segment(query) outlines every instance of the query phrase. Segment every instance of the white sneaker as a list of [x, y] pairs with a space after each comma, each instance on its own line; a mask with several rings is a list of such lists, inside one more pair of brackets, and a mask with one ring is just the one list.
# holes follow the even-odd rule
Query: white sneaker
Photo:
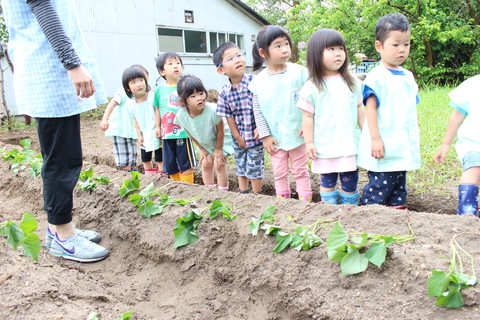
[[77, 233], [70, 237], [65, 240], [60, 240], [57, 234], [55, 234], [51, 243], [50, 254], [57, 256], [62, 257], [66, 259], [75, 261], [80, 262], [94, 262], [99, 261], [105, 258], [109, 255], [109, 251], [105, 248], [99, 245], [84, 238]]

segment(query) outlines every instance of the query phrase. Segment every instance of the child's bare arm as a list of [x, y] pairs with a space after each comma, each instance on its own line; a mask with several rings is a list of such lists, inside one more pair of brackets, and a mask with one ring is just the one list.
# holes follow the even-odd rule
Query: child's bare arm
[[153, 106], [155, 109], [155, 115], [156, 127], [155, 131], [156, 135], [157, 138], [161, 138], [161, 118], [160, 111], [158, 106]]
[[359, 127], [359, 128], [363, 130], [363, 127], [365, 119], [365, 109], [362, 103], [359, 103], [357, 107], [357, 123]]
[[223, 153], [223, 145], [224, 141], [225, 131], [223, 120], [218, 123], [216, 127], [217, 131], [216, 136], [216, 144], [215, 149], [213, 155], [214, 159], [218, 162], [222, 162], [224, 163], [226, 159], [226, 157]]
[[110, 116], [114, 109], [118, 106], [118, 102], [113, 99], [111, 99], [107, 106], [107, 107], [102, 118], [102, 120], [99, 127], [100, 127], [101, 130], [105, 131], [108, 129], [109, 125], [109, 120]]
[[383, 142], [380, 135], [378, 127], [377, 102], [375, 95], [370, 95], [366, 102], [366, 116], [371, 138], [371, 156], [377, 159], [382, 159], [384, 156], [384, 147]]
[[315, 160], [317, 158], [316, 155], [316, 151], [314, 143], [314, 114], [310, 112], [303, 110], [302, 113], [302, 127], [305, 144], [306, 148], [306, 152], [309, 159]]
[[134, 117], [133, 121], [134, 119], [134, 124], [136, 132], [137, 132], [138, 140], [137, 144], [140, 146], [144, 145], [143, 144], [143, 136], [138, 123], [136, 119]]
[[457, 110], [455, 109], [452, 114], [449, 121], [443, 142], [438, 152], [434, 156], [434, 161], [439, 162], [445, 162], [449, 149], [455, 137], [460, 126], [463, 122], [466, 116]]

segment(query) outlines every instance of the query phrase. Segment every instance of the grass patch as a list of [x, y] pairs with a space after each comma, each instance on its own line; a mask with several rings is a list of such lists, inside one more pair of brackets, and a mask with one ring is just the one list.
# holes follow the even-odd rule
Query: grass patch
[[421, 142], [421, 168], [415, 171], [411, 171], [408, 176], [408, 184], [415, 188], [417, 192], [427, 191], [442, 192], [446, 185], [450, 185], [458, 181], [462, 172], [460, 163], [454, 150], [450, 151], [445, 164], [439, 164], [434, 162], [433, 158], [442, 142], [450, 116], [453, 110], [449, 105], [450, 100], [447, 94], [454, 88], [446, 87], [433, 87], [420, 90], [419, 95], [421, 100], [418, 106], [418, 118]]

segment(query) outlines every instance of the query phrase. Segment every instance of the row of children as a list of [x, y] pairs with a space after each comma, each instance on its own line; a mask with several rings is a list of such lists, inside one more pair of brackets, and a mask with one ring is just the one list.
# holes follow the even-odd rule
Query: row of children
[[[363, 84], [349, 72], [346, 46], [341, 33], [331, 29], [323, 29], [314, 33], [308, 42], [307, 57], [307, 68], [288, 62], [293, 44], [287, 31], [281, 27], [273, 25], [265, 26], [258, 34], [253, 48], [254, 72], [266, 64], [265, 69], [255, 76], [246, 74], [246, 63], [241, 51], [235, 44], [228, 42], [218, 47], [213, 56], [213, 61], [219, 74], [226, 75], [230, 80], [221, 90], [216, 108], [206, 103], [207, 92], [200, 79], [194, 76], [181, 76], [183, 68], [181, 57], [171, 52], [161, 55], [157, 60], [157, 69], [167, 82], [152, 94], [147, 83], [148, 73], [138, 65], [124, 71], [123, 84], [127, 96], [134, 99], [132, 120], [119, 119], [116, 126], [124, 126], [126, 120], [134, 124], [146, 173], [163, 173], [177, 180], [193, 182], [193, 168], [196, 164], [191, 140], [199, 147], [204, 185], [214, 186], [213, 168], [216, 170], [219, 189], [229, 190], [226, 169], [226, 157], [234, 152], [240, 192], [249, 192], [249, 180], [253, 192], [258, 193], [262, 189], [264, 150], [270, 154], [277, 197], [290, 198], [289, 173], [294, 178], [299, 199], [311, 202], [312, 193], [308, 163], [311, 158], [311, 172], [320, 175], [320, 194], [323, 202], [335, 204], [381, 204], [398, 208], [405, 208], [407, 192], [406, 185], [406, 171], [418, 169], [420, 165], [419, 135], [416, 106], [419, 101], [417, 85], [411, 72], [401, 67], [410, 52], [410, 25], [402, 14], [389, 14], [379, 19], [376, 26], [375, 47], [381, 57], [380, 64], [369, 72]], [[475, 172], [475, 176], [460, 186], [467, 196], [460, 196], [459, 214], [476, 214], [476, 198], [480, 173]], [[115, 137], [114, 142], [117, 164], [131, 170], [132, 164], [121, 160], [136, 158], [133, 134], [126, 139]], [[435, 159], [442, 162], [461, 122], [452, 120], [443, 146]], [[359, 198], [357, 166], [368, 170], [369, 181]], [[102, 130], [108, 129], [111, 110], [125, 100], [115, 99], [108, 107], [101, 125]], [[463, 100], [461, 105], [455, 104], [457, 121], [459, 111], [463, 120], [470, 110]], [[475, 157], [464, 166], [465, 173], [480, 165], [477, 150]], [[225, 139], [224, 116], [233, 137], [231, 144]], [[151, 163], [153, 150], [156, 163], [164, 163], [154, 170]], [[163, 157], [158, 141], [162, 137]], [[335, 187], [340, 178], [340, 191]], [[462, 98], [466, 97], [461, 85]]]

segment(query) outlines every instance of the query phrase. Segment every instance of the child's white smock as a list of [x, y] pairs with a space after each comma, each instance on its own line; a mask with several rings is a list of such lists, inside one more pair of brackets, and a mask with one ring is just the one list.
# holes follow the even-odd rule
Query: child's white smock
[[466, 80], [455, 89], [448, 94], [451, 100], [451, 105], [464, 115], [467, 115], [465, 119], [458, 130], [457, 135], [458, 138], [455, 147], [458, 157], [462, 162], [465, 155], [469, 152], [480, 152], [480, 135], [479, 131], [480, 117], [480, 96], [479, 92], [480, 88], [480, 75], [477, 75]]
[[335, 158], [356, 155], [358, 139], [360, 133], [357, 124], [358, 105], [361, 101], [362, 83], [355, 77], [356, 89], [352, 92], [341, 76], [339, 75], [332, 77], [328, 77], [324, 79], [324, 88], [321, 92], [314, 83], [310, 80], [304, 85], [300, 92], [300, 97], [304, 99], [314, 106], [314, 110], [308, 110], [302, 106], [301, 101], [296, 105], [301, 109], [314, 114], [314, 143], [317, 154], [317, 158]]
[[133, 120], [133, 105], [132, 100], [128, 98], [123, 88], [117, 91], [112, 98], [118, 104], [113, 110], [110, 116], [109, 121], [109, 126], [105, 133], [105, 137], [113, 137], [113, 136], [132, 139], [138, 139]]
[[[189, 115], [186, 108], [181, 108], [177, 113], [174, 123], [181, 126], [206, 150], [211, 154], [214, 152], [217, 141], [217, 125], [224, 119], [217, 115], [215, 105], [207, 103], [204, 108], [201, 114], [193, 118]], [[233, 148], [231, 134], [226, 132], [224, 136], [223, 148], [222, 150], [225, 156], [233, 154], [234, 150]]]
[[[287, 63], [287, 69], [283, 72], [274, 74], [270, 73], [265, 69], [252, 79], [249, 88], [257, 97], [263, 117], [267, 123], [270, 134], [279, 144], [278, 148], [287, 151], [292, 150], [303, 144], [304, 140], [299, 135], [302, 125], [302, 111], [296, 107], [299, 95], [299, 91], [308, 79], [308, 71], [305, 67], [291, 63]], [[257, 126], [261, 125], [257, 122]]]
[[150, 91], [146, 101], [137, 104], [134, 97], [131, 101], [133, 105], [133, 116], [137, 122], [139, 126], [143, 136], [143, 145], [141, 148], [148, 152], [156, 150], [160, 148], [160, 139], [156, 137], [155, 128], [156, 130], [155, 109], [153, 105], [154, 92]]
[[364, 81], [364, 85], [369, 87], [375, 92], [378, 103], [377, 109], [379, 133], [384, 146], [384, 158], [378, 160], [371, 156], [371, 136], [366, 118], [359, 144], [359, 152], [357, 156], [357, 166], [376, 172], [386, 172], [414, 170], [420, 168], [420, 140], [417, 116], [417, 101], [418, 87], [411, 72], [405, 69], [391, 71], [380, 65], [370, 71]]

